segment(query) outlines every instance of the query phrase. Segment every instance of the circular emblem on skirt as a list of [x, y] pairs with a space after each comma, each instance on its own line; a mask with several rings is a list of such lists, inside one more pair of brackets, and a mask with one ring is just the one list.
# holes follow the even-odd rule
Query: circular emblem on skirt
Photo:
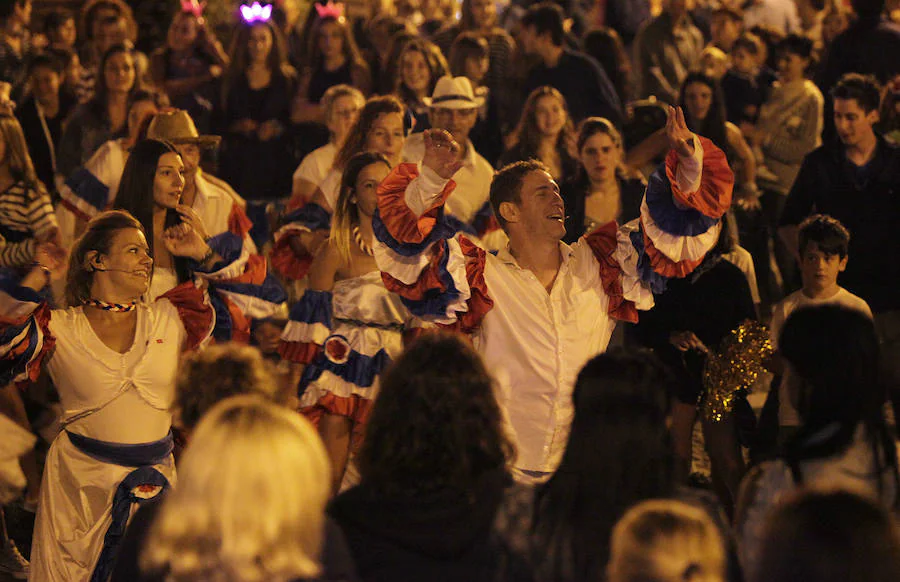
[[331, 335], [326, 340], [324, 344], [324, 352], [327, 359], [335, 364], [345, 364], [349, 357], [351, 350], [348, 340], [343, 335]]

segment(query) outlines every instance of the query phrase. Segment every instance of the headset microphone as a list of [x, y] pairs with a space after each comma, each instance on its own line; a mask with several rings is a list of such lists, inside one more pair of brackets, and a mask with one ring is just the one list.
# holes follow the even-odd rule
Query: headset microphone
[[94, 271], [105, 272], [120, 272], [134, 274], [139, 270], [122, 269], [116, 268], [104, 268], [94, 267]]

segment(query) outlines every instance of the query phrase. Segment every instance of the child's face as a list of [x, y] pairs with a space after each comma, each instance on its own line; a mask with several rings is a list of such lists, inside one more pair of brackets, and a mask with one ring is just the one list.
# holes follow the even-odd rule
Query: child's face
[[827, 254], [821, 250], [816, 242], [810, 241], [802, 251], [800, 259], [800, 267], [803, 286], [804, 290], [815, 292], [826, 290], [836, 285], [839, 273], [845, 270], [847, 263], [847, 256], [842, 258], [836, 254]]
[[701, 56], [701, 68], [705, 74], [717, 80], [721, 79], [727, 70], [728, 64], [727, 60], [719, 58], [715, 54], [706, 53]]
[[755, 74], [757, 66], [757, 57], [753, 55], [747, 50], [742, 48], [738, 48], [733, 51], [732, 56], [732, 63], [735, 70], [739, 73], [746, 75], [750, 75]]

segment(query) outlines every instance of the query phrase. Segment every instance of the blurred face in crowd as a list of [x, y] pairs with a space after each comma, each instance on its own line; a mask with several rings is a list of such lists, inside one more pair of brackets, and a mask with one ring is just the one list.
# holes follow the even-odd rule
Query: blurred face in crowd
[[400, 113], [385, 113], [378, 116], [374, 122], [367, 136], [365, 150], [384, 154], [394, 166], [400, 162], [400, 156], [405, 140], [403, 118]]
[[782, 51], [779, 56], [777, 63], [777, 70], [779, 79], [783, 82], [787, 83], [799, 80], [804, 78], [810, 60], [789, 51]]
[[485, 57], [470, 57], [465, 60], [463, 73], [470, 81], [474, 88], [475, 87], [479, 86], [483, 81], [489, 69], [489, 59], [486, 55]]
[[198, 169], [200, 164], [201, 153], [200, 148], [196, 143], [184, 143], [180, 144], [174, 144], [181, 157], [184, 167], [184, 176], [185, 184], [193, 184]]
[[54, 44], [68, 48], [74, 48], [77, 38], [77, 31], [74, 19], [70, 18], [61, 23], [59, 27], [50, 32], [50, 41]]
[[709, 113], [713, 98], [713, 92], [711, 88], [704, 83], [692, 83], [685, 88], [685, 94], [684, 98], [687, 109], [687, 113], [690, 118], [697, 121], [701, 121], [705, 119]]
[[177, 51], [183, 51], [188, 49], [193, 46], [197, 39], [199, 29], [197, 20], [193, 15], [181, 13], [175, 19], [169, 40], [171, 49]]
[[433, 127], [437, 129], [443, 129], [451, 133], [455, 141], [464, 147], [468, 142], [468, 137], [477, 120], [477, 108], [457, 109], [453, 109], [441, 107], [431, 108], [431, 122]]
[[744, 75], [755, 75], [757, 70], [758, 64], [757, 56], [754, 55], [749, 51], [744, 48], [737, 48], [732, 53], [732, 63], [735, 70]]
[[566, 121], [566, 113], [562, 104], [555, 96], [548, 95], [538, 99], [535, 105], [535, 118], [537, 129], [543, 136], [555, 138], [561, 132], [565, 125]]
[[847, 29], [849, 25], [849, 20], [846, 12], [832, 10], [827, 13], [823, 19], [822, 24], [822, 37], [823, 41], [826, 46], [835, 38]]
[[248, 43], [248, 51], [249, 61], [256, 64], [265, 63], [269, 56], [273, 47], [273, 41], [272, 34], [267, 26], [261, 24], [252, 27], [249, 34]]
[[470, 0], [471, 14], [474, 21], [484, 30], [490, 30], [496, 25], [496, 7], [493, 0]]
[[91, 37], [96, 43], [99, 37], [104, 22], [120, 17], [117, 9], [110, 7], [102, 7], [94, 11], [94, 17], [90, 24]]
[[160, 157], [158, 163], [154, 181], [153, 194], [155, 204], [160, 207], [174, 209], [180, 203], [185, 182], [184, 177], [184, 165], [179, 154], [168, 152]]
[[730, 51], [734, 43], [740, 35], [742, 30], [742, 24], [724, 13], [715, 13], [712, 17], [710, 25], [710, 29], [712, 44], [726, 51]]
[[104, 76], [107, 88], [111, 92], [129, 92], [135, 83], [135, 70], [133, 58], [128, 52], [118, 52], [107, 59], [104, 70]]
[[848, 147], [857, 147], [871, 140], [874, 135], [873, 127], [879, 119], [879, 112], [875, 110], [866, 113], [856, 99], [834, 99], [834, 121], [836, 130], [843, 144]]
[[521, 26], [518, 36], [518, 40], [519, 46], [525, 55], [533, 55], [537, 53], [539, 41], [536, 27], [532, 26]]
[[363, 104], [359, 102], [352, 96], [346, 95], [347, 96], [338, 97], [332, 105], [331, 112], [327, 124], [330, 131], [336, 144], [342, 144], [350, 129], [356, 121]]
[[809, 241], [800, 258], [800, 268], [804, 290], [820, 293], [832, 289], [836, 286], [839, 273], [845, 270], [848, 257], [841, 258], [838, 254], [828, 254], [819, 249], [817, 242]]
[[111, 47], [117, 44], [124, 44], [128, 42], [128, 37], [127, 24], [125, 19], [121, 17], [114, 17], [101, 22], [97, 36], [95, 37], [98, 50], [101, 55]]
[[376, 194], [378, 186], [388, 175], [392, 169], [385, 164], [380, 162], [376, 162], [367, 166], [360, 171], [357, 177], [354, 192], [356, 199], [357, 208], [364, 216], [373, 216], [377, 205], [376, 200]]
[[688, 12], [694, 8], [694, 0], [664, 0], [663, 4], [665, 11], [669, 13], [673, 20], [678, 20], [688, 15]]
[[53, 68], [41, 66], [36, 68], [32, 73], [30, 80], [31, 88], [36, 100], [40, 103], [49, 103], [55, 101], [58, 97], [61, 80], [61, 76]]
[[344, 45], [343, 34], [339, 24], [335, 21], [329, 21], [322, 24], [319, 30], [318, 43], [318, 47], [324, 59], [330, 59], [342, 56], [344, 49]]
[[615, 178], [616, 171], [622, 160], [622, 148], [606, 133], [598, 132], [586, 140], [579, 153], [580, 161], [592, 183], [599, 184]]
[[401, 60], [400, 71], [402, 83], [411, 91], [415, 94], [421, 96], [426, 96], [428, 92], [431, 79], [431, 74], [424, 55], [418, 51], [406, 51]]
[[706, 50], [701, 54], [700, 64], [701, 70], [708, 76], [714, 79], [719, 80], [723, 77], [728, 68], [728, 60], [726, 55], [718, 51]]
[[146, 120], [158, 113], [158, 109], [155, 103], [151, 100], [141, 100], [133, 103], [129, 110], [127, 121], [129, 135], [133, 140], [137, 140], [137, 135]]

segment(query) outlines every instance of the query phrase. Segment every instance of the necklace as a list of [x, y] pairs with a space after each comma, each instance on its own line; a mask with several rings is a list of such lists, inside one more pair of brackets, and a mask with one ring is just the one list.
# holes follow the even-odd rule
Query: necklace
[[133, 301], [124, 304], [110, 303], [100, 300], [91, 298], [85, 301], [82, 305], [90, 306], [107, 311], [116, 312], [121, 312], [123, 313], [133, 311], [136, 307], [137, 301]]
[[354, 226], [352, 229], [352, 233], [354, 237], [355, 242], [364, 253], [370, 256], [374, 256], [374, 252], [373, 248], [368, 245], [363, 239], [358, 226]]

